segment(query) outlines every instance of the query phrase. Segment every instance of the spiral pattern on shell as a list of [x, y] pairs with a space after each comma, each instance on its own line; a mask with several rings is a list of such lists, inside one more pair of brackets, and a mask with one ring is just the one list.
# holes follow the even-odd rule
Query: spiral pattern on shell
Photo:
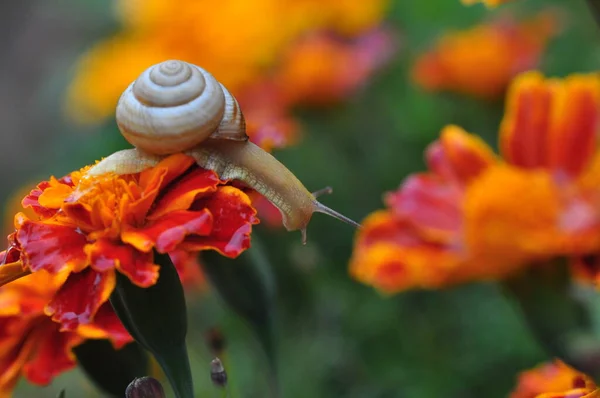
[[[198, 66], [181, 61], [170, 60], [152, 66], [143, 72], [124, 92], [119, 100], [116, 111], [116, 119], [120, 130], [126, 140], [139, 149], [150, 154], [165, 155], [184, 151], [195, 147], [208, 137], [246, 140], [244, 119], [237, 102], [212, 75]], [[229, 136], [221, 137], [219, 133], [220, 126]]]

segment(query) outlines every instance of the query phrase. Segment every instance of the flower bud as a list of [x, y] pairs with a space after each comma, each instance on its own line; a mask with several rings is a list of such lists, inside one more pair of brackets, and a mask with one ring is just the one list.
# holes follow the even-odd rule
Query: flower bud
[[220, 359], [216, 358], [211, 361], [211, 379], [214, 385], [218, 387], [225, 387], [227, 383], [227, 374]]
[[161, 383], [157, 380], [151, 377], [145, 377], [137, 378], [132, 381], [128, 386], [125, 393], [126, 398], [166, 398], [165, 393]]

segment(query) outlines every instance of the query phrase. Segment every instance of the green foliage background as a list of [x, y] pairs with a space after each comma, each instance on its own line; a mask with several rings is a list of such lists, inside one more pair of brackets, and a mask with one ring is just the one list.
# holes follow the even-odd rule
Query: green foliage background
[[[412, 398], [505, 397], [513, 386], [518, 372], [548, 359], [523, 322], [521, 314], [496, 284], [473, 284], [440, 291], [415, 291], [387, 297], [350, 279], [346, 271], [355, 232], [350, 227], [318, 214], [309, 225], [309, 245], [302, 247], [299, 234], [256, 228], [271, 261], [276, 289], [278, 358], [283, 397], [397, 397]], [[313, 191], [331, 184], [335, 192], [323, 202], [357, 220], [382, 206], [382, 193], [395, 189], [407, 174], [423, 169], [422, 152], [445, 124], [454, 123], [481, 135], [494, 147], [503, 101], [487, 103], [456, 95], [424, 93], [410, 83], [409, 72], [414, 59], [440, 35], [450, 30], [465, 28], [500, 13], [511, 12], [522, 18], [550, 5], [563, 10], [566, 30], [552, 42], [542, 61], [541, 70], [555, 76], [596, 70], [600, 60], [600, 33], [582, 0], [521, 0], [492, 12], [481, 6], [463, 7], [458, 0], [395, 0], [387, 20], [396, 30], [401, 47], [396, 59], [359, 94], [342, 105], [329, 110], [297, 110], [305, 129], [303, 142], [275, 154]], [[118, 28], [104, 0], [31, 2], [32, 9], [74, 16], [79, 39], [66, 52], [52, 59], [54, 68], [35, 94], [32, 108], [42, 110], [43, 134], [53, 137], [45, 149], [31, 149], [35, 155], [27, 163], [14, 165], [2, 182], [4, 198], [24, 181], [43, 179], [49, 174], [62, 175], [126, 145], [111, 121], [91, 132], [68, 124], [60, 118], [60, 100], [77, 55], [95, 40]], [[204, 333], [213, 326], [221, 327], [227, 341], [226, 363], [231, 381], [230, 397], [267, 397], [268, 370], [255, 339], [246, 324], [228, 310], [214, 293], [191, 296], [189, 345], [198, 397], [220, 397], [210, 383], [208, 368], [211, 357], [204, 341]], [[52, 397], [65, 386], [68, 397], [97, 396], [79, 371], [60, 376], [51, 387], [40, 389], [21, 384], [16, 397]]]

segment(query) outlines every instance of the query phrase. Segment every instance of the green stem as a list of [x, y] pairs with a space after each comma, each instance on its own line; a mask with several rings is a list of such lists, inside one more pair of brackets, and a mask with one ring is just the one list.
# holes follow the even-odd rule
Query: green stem
[[515, 303], [522, 314], [524, 322], [540, 345], [546, 352], [550, 358], [557, 357], [570, 364], [577, 367], [577, 360], [572, 353], [572, 338], [578, 334], [588, 332], [590, 328], [590, 322], [587, 308], [571, 294], [570, 289], [571, 280], [568, 266], [563, 258], [543, 264], [533, 265], [523, 272], [503, 282], [502, 286], [507, 294]]
[[597, 25], [600, 26], [600, 0], [587, 0], [587, 3], [590, 10], [595, 20]]

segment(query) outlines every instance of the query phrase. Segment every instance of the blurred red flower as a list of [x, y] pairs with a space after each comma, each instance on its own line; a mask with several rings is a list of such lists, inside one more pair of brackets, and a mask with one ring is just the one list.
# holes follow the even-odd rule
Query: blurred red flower
[[[531, 264], [559, 256], [569, 256], [574, 259], [585, 258], [600, 252], [600, 155], [597, 148], [600, 117], [600, 77], [595, 74], [570, 76], [564, 79], [546, 79], [537, 72], [529, 72], [518, 77], [510, 88], [500, 132], [500, 147], [503, 158], [497, 158], [483, 141], [456, 126], [448, 126], [442, 131], [440, 139], [428, 148], [426, 156], [430, 171], [410, 176], [397, 191], [384, 196], [388, 209], [376, 211], [367, 218], [357, 236], [350, 269], [353, 276], [384, 291], [393, 292], [414, 287], [433, 288], [475, 280], [499, 279]], [[588, 277], [598, 278], [597, 269], [588, 269]]]
[[197, 265], [193, 262], [179, 260], [186, 257], [180, 252], [197, 253], [202, 250], [215, 250], [228, 257], [235, 257], [249, 247], [252, 224], [257, 224], [256, 212], [245, 193], [220, 181], [214, 172], [198, 168], [191, 157], [181, 154], [166, 157], [156, 166], [134, 175], [120, 175], [108, 174], [97, 176], [86, 175], [87, 167], [60, 179], [53, 178], [40, 184], [23, 201], [23, 206], [32, 208], [38, 216], [33, 219], [20, 212], [15, 217], [15, 231], [10, 237], [11, 246], [9, 250], [13, 260], [0, 267], [0, 280], [7, 282], [27, 272], [35, 273], [44, 270], [52, 274], [68, 272], [68, 277], [55, 293], [45, 311], [66, 330], [75, 330], [82, 325], [89, 324], [110, 295], [115, 285], [115, 272], [120, 272], [140, 287], [149, 287], [156, 283], [160, 269], [153, 261], [153, 251], [176, 254], [181, 274], [185, 274], [181, 264]]
[[502, 4], [507, 3], [514, 0], [461, 0], [462, 3], [466, 5], [470, 5], [478, 3], [482, 3], [491, 8]]
[[424, 89], [432, 91], [450, 91], [486, 99], [493, 99], [502, 95], [513, 77], [520, 73], [536, 67], [549, 40], [559, 30], [557, 18], [554, 12], [547, 11], [527, 21], [520, 22], [507, 18], [476, 26], [467, 30], [449, 33], [443, 36], [433, 49], [420, 56], [413, 67], [413, 80]]
[[169, 59], [178, 59], [201, 66], [211, 73], [237, 97], [249, 123], [248, 134], [256, 144], [266, 149], [293, 144], [298, 138], [299, 129], [290, 109], [299, 104], [319, 105], [344, 99], [363, 84], [387, 61], [395, 44], [390, 31], [382, 28], [382, 20], [388, 7], [389, 0], [374, 0], [363, 2], [336, 0], [325, 2], [313, 0], [282, 1], [278, 0], [234, 0], [218, 3], [200, 0], [118, 0], [116, 4], [121, 28], [115, 35], [97, 43], [81, 57], [67, 100], [67, 111], [71, 118], [81, 122], [94, 123], [113, 114], [119, 96], [131, 81], [150, 65]]
[[524, 372], [519, 376], [517, 385], [511, 394], [509, 398], [593, 398], [600, 397], [600, 391], [590, 377], [570, 367], [561, 361], [555, 359], [555, 361], [542, 364], [535, 368]]
[[52, 321], [45, 313], [46, 306], [66, 279], [68, 272], [53, 274], [41, 270], [0, 288], [0, 397], [11, 397], [13, 389], [21, 377], [25, 377], [31, 383], [42, 386], [50, 383], [54, 377], [74, 367], [76, 362], [72, 349], [89, 338], [98, 339], [110, 339], [117, 349], [132, 340], [116, 316], [108, 303], [100, 307], [93, 321], [72, 331], [63, 331], [60, 324]]

